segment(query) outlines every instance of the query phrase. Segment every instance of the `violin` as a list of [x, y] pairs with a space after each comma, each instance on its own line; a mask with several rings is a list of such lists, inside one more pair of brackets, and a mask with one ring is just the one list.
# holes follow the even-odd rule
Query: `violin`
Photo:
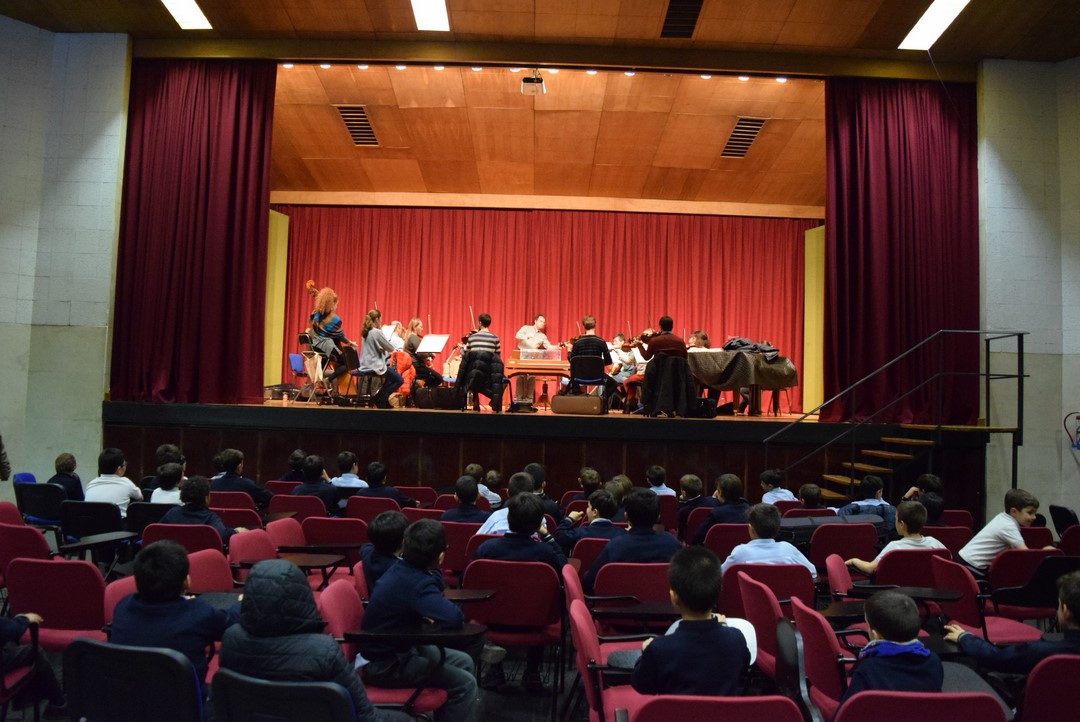
[[560, 342], [556, 345], [561, 348], [571, 348], [583, 335], [578, 335], [572, 337], [565, 341]]

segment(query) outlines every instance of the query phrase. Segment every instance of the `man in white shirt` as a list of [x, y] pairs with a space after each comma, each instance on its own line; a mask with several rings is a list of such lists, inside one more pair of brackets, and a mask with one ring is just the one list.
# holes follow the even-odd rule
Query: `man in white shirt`
[[852, 558], [847, 560], [846, 564], [865, 574], [870, 575], [875, 573], [882, 558], [887, 554], [893, 551], [905, 549], [940, 549], [945, 548], [941, 542], [931, 537], [923, 536], [921, 532], [925, 524], [927, 516], [927, 509], [918, 501], [903, 501], [897, 508], [897, 515], [895, 527], [901, 539], [890, 542], [881, 551], [874, 560], [869, 561]]
[[[476, 533], [481, 534], [506, 534], [509, 530], [508, 514], [509, 514], [508, 504], [502, 508], [493, 512]], [[508, 500], [519, 494], [534, 492], [534, 480], [532, 476], [524, 472], [517, 472], [510, 477], [508, 488]]]
[[135, 484], [124, 476], [126, 472], [126, 460], [123, 452], [116, 448], [106, 448], [98, 456], [98, 476], [87, 484], [85, 491], [85, 501], [108, 502], [118, 506], [122, 518], [126, 516], [128, 506], [131, 501], [143, 501], [143, 495]]
[[[359, 469], [358, 458], [353, 452], [343, 451], [337, 456], [337, 464], [340, 475], [330, 480], [331, 484], [337, 488], [354, 490], [368, 488], [368, 483], [359, 478], [357, 473]], [[342, 498], [338, 503], [339, 508], [344, 508], [347, 503], [347, 498]]]
[[649, 484], [649, 489], [659, 496], [677, 496], [676, 491], [666, 486], [666, 472], [663, 467], [656, 465], [652, 465], [646, 469], [646, 479]]
[[[523, 325], [514, 338], [518, 341], [518, 349], [531, 350], [549, 348], [550, 344], [548, 338], [544, 332], [546, 328], [546, 318], [541, 314], [537, 314], [534, 318], [532, 324]], [[523, 375], [516, 377], [515, 401], [525, 402], [532, 406], [535, 399], [535, 377], [530, 375]]]
[[800, 564], [809, 570], [814, 579], [817, 574], [816, 567], [793, 544], [775, 539], [781, 528], [781, 516], [777, 507], [771, 504], [760, 503], [751, 507], [748, 513], [750, 542], [736, 546], [722, 565], [722, 571], [726, 571], [732, 564]]

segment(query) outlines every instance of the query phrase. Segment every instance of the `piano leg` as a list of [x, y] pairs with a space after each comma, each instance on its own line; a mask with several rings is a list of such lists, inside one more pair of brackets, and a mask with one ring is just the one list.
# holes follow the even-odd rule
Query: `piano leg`
[[547, 407], [550, 411], [550, 397], [548, 391], [548, 383], [545, 379], [543, 383], [541, 396], [537, 402], [537, 406], [543, 408]]

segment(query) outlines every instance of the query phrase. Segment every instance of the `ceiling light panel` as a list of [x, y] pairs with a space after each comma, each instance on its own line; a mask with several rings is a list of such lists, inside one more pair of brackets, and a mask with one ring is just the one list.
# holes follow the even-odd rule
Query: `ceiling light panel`
[[412, 7], [417, 29], [421, 31], [437, 31], [446, 32], [450, 30], [445, 0], [411, 0]]
[[929, 50], [938, 39], [967, 5], [970, 0], [935, 0], [911, 30], [899, 46], [899, 49], [919, 50], [924, 51]]
[[181, 28], [187, 30], [197, 30], [212, 29], [212, 27], [195, 0], [162, 0], [162, 2]]

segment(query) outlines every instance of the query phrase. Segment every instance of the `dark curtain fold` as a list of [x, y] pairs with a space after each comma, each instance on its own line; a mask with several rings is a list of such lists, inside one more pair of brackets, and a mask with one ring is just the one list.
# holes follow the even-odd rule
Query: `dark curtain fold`
[[[979, 319], [979, 273], [976, 103], [975, 85], [830, 77], [826, 85], [826, 124], [828, 181], [825, 388], [827, 399], [941, 329], [978, 329]], [[823, 417], [831, 420], [864, 419], [938, 371], [969, 373], [978, 372], [979, 345], [976, 334], [949, 336], [923, 347], [851, 396], [824, 409]], [[932, 383], [875, 419], [879, 421], [969, 423], [979, 416], [979, 385], [974, 376], [950, 376], [942, 384]]]
[[128, 132], [116, 290], [111, 389], [113, 399], [164, 402], [261, 403], [269, 193], [270, 148], [276, 72], [273, 61], [135, 60], [132, 66]]
[[303, 286], [307, 280], [336, 289], [347, 336], [357, 341], [365, 312], [378, 303], [386, 323], [419, 316], [431, 332], [460, 336], [469, 328], [469, 305], [475, 314], [489, 312], [505, 349], [515, 348], [514, 333], [538, 312], [547, 315], [549, 338], [562, 341], [578, 333], [578, 321], [587, 313], [598, 316], [598, 331], [609, 340], [617, 332], [638, 334], [665, 313], [673, 316], [677, 335], [704, 328], [719, 346], [730, 335], [770, 340], [802, 367], [804, 231], [820, 223], [802, 220], [571, 211], [279, 206], [290, 218], [285, 350], [295, 350], [297, 333], [305, 328], [312, 303]]

